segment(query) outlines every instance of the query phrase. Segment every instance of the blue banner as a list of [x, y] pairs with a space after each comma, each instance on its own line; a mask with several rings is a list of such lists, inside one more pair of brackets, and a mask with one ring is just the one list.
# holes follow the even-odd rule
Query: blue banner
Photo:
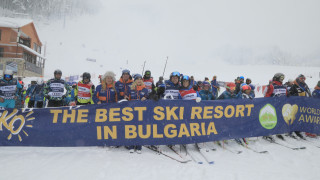
[[281, 97], [279, 98], [258, 98], [251, 100], [226, 100], [204, 101], [198, 103], [194, 101], [172, 100], [148, 101], [131, 101], [119, 103], [82, 106], [39, 109], [0, 109], [0, 146], [101, 146], [146, 145], [181, 144], [195, 143], [239, 138], [263, 136], [298, 131], [320, 134], [320, 106], [319, 99], [300, 97]]

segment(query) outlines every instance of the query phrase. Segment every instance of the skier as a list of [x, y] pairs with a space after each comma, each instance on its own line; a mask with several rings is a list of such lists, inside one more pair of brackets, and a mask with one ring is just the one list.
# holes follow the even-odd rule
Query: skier
[[276, 73], [273, 78], [272, 80], [272, 84], [269, 85], [266, 93], [265, 97], [284, 96], [288, 95], [288, 93], [286, 87], [282, 84], [285, 77], [286, 76], [282, 73]]
[[304, 75], [300, 74], [295, 80], [293, 83], [292, 87], [291, 87], [289, 92], [291, 96], [304, 96], [311, 97], [311, 93], [308, 86], [305, 82], [306, 79]]
[[293, 85], [293, 81], [294, 80], [290, 79], [284, 84], [286, 86], [288, 93]]
[[37, 85], [37, 81], [33, 80], [32, 79], [31, 84], [26, 91], [26, 98], [25, 98], [28, 103], [27, 102], [27, 107], [29, 108], [33, 108], [35, 103], [35, 101], [34, 96], [31, 96]]
[[241, 90], [241, 84], [245, 83], [244, 82], [244, 78], [245, 77], [241, 76], [238, 78], [236, 79], [238, 80], [236, 84], [236, 88], [235, 93], [238, 94]]
[[[139, 100], [143, 101], [147, 99], [148, 99], [148, 92], [149, 92], [144, 83], [140, 74], [136, 74], [134, 77], [134, 81], [131, 86], [130, 89], [129, 100]], [[130, 153], [132, 153], [136, 150], [137, 153], [140, 154], [141, 154], [142, 146], [140, 145], [133, 145], [128, 147], [130, 151]]]
[[[45, 106], [44, 101], [44, 97], [43, 93], [45, 84], [44, 84], [42, 79], [40, 78], [38, 78], [36, 84], [34, 88], [29, 94], [28, 96], [30, 97], [29, 104], [28, 102], [28, 107], [43, 108]], [[33, 100], [33, 103], [30, 103], [31, 100]]]
[[[71, 91], [71, 87], [63, 80], [61, 79], [62, 73], [62, 71], [58, 69], [54, 71], [54, 78], [47, 81], [47, 82], [44, 88], [44, 97], [49, 100], [48, 103], [48, 107], [58, 107], [63, 106], [63, 102], [65, 98], [69, 95]], [[66, 93], [64, 95], [64, 89], [66, 89]]]
[[76, 104], [79, 105], [83, 105], [94, 104], [93, 100], [92, 100], [95, 89], [95, 87], [94, 85], [91, 81], [91, 77], [90, 73], [86, 72], [84, 72], [82, 76], [82, 81], [79, 81], [76, 86], [74, 94], [75, 94]]
[[155, 86], [154, 84], [153, 77], [151, 77], [151, 72], [150, 70], [146, 70], [144, 75], [143, 77], [143, 81], [145, 85], [148, 90], [149, 94], [150, 93], [153, 91], [154, 91]]
[[228, 84], [227, 82], [226, 89], [218, 98], [219, 99], [234, 99], [238, 96], [237, 95], [235, 92], [236, 85], [235, 83], [229, 82]]
[[254, 97], [251, 92], [252, 90], [250, 86], [248, 85], [244, 85], [241, 87], [241, 91], [238, 95], [238, 98], [241, 99], [253, 99]]
[[246, 85], [249, 85], [251, 89], [251, 92], [250, 90], [251, 93], [250, 95], [253, 99], [255, 96], [255, 91], [254, 93], [255, 87], [252, 83], [252, 80], [249, 78], [247, 78], [246, 81]]
[[22, 88], [21, 84], [19, 83], [17, 79], [13, 78], [13, 71], [9, 70], [5, 70], [4, 74], [2, 79], [0, 79], [0, 107], [9, 108], [14, 108], [15, 106], [15, 101], [18, 97], [19, 95], [18, 93]]
[[203, 86], [202, 90], [199, 91], [199, 93], [202, 101], [203, 100], [214, 100], [215, 98], [214, 94], [210, 89], [210, 84], [207, 82], [203, 82]]
[[194, 76], [190, 76], [190, 85], [193, 86], [197, 84], [198, 83], [194, 80]]
[[214, 75], [212, 80], [211, 83], [212, 92], [215, 98], [218, 97], [218, 93], [220, 90], [219, 84], [217, 82], [217, 77], [218, 76]]
[[179, 97], [180, 95], [181, 99], [186, 100], [196, 100], [198, 96], [199, 97], [200, 97], [199, 92], [194, 90], [192, 86], [190, 84], [190, 80], [189, 76], [185, 75], [184, 75], [181, 80], [181, 86], [179, 92]]
[[312, 94], [313, 97], [316, 98], [320, 98], [320, 81], [318, 81], [317, 85], [316, 85]]
[[129, 90], [132, 83], [133, 82], [132, 77], [129, 70], [126, 69], [122, 71], [122, 75], [120, 79], [116, 82], [115, 86], [116, 88], [119, 92], [119, 100], [126, 99], [128, 100], [129, 98]]
[[163, 82], [164, 78], [161, 76], [160, 75], [159, 80], [156, 84], [157, 89], [161, 84], [164, 84], [164, 80]]
[[166, 80], [165, 82], [165, 86], [163, 90], [160, 87], [160, 92], [164, 91], [163, 92], [162, 98], [163, 96], [166, 100], [166, 98], [181, 99], [179, 92], [180, 86], [179, 81], [180, 77], [180, 73], [176, 71], [170, 74], [170, 80]]
[[94, 104], [113, 103], [118, 101], [119, 92], [116, 86], [115, 85], [115, 74], [111, 71], [107, 71], [102, 77], [101, 84], [97, 86], [95, 91], [93, 97]]

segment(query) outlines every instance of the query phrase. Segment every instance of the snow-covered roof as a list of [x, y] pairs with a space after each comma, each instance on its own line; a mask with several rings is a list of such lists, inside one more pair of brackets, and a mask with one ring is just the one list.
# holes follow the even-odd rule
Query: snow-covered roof
[[19, 46], [28, 51], [34, 54], [43, 59], [47, 59], [46, 58], [37, 52], [30, 48], [26, 46], [19, 43], [18, 42], [18, 46]]
[[30, 19], [26, 19], [16, 18], [3, 17], [0, 17], [0, 27], [15, 28], [19, 28], [32, 22], [34, 22]]

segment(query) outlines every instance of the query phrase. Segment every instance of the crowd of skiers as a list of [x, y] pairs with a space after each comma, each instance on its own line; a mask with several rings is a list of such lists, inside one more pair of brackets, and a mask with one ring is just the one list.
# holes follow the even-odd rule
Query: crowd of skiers
[[[211, 81], [207, 78], [203, 81], [195, 81], [194, 77], [181, 74], [178, 72], [172, 72], [168, 80], [164, 81], [164, 77], [159, 77], [159, 81], [155, 84], [150, 70], [145, 71], [144, 75], [138, 74], [132, 75], [128, 69], [122, 71], [120, 79], [116, 82], [116, 76], [114, 72], [108, 71], [102, 76], [100, 76], [100, 83], [96, 86], [92, 83], [90, 73], [86, 72], [82, 74], [82, 80], [70, 87], [68, 83], [62, 79], [62, 70], [55, 70], [53, 78], [44, 83], [42, 79], [33, 80], [26, 91], [23, 87], [24, 85], [21, 79], [13, 78], [13, 72], [9, 70], [4, 71], [3, 77], [0, 81], [0, 107], [9, 108], [17, 108], [21, 107], [25, 104], [30, 108], [34, 107], [38, 108], [96, 104], [110, 103], [114, 103], [125, 100], [139, 100], [143, 101], [149, 99], [155, 100], [164, 99], [198, 100], [196, 101], [206, 100], [235, 99], [253, 99], [255, 95], [254, 91], [255, 87], [250, 78], [239, 77], [233, 82], [224, 83], [226, 90], [219, 95], [220, 86], [215, 75]], [[290, 80], [284, 84], [285, 75], [281, 73], [276, 73], [270, 81], [265, 93], [265, 97], [283, 96], [305, 96], [309, 97], [320, 98], [320, 80], [312, 93], [305, 82], [306, 78], [302, 73], [294, 80]], [[141, 146], [132, 146], [128, 148], [133, 152], [135, 148], [137, 152], [141, 152]]]

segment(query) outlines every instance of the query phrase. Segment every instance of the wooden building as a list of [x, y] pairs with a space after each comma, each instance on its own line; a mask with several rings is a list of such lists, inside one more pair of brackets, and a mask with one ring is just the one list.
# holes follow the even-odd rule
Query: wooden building
[[42, 54], [42, 44], [35, 28], [34, 24], [32, 20], [20, 19], [14, 18], [0, 17], [0, 76], [7, 69], [13, 70], [17, 76], [28, 77], [43, 76], [44, 72], [45, 60], [46, 59]]

